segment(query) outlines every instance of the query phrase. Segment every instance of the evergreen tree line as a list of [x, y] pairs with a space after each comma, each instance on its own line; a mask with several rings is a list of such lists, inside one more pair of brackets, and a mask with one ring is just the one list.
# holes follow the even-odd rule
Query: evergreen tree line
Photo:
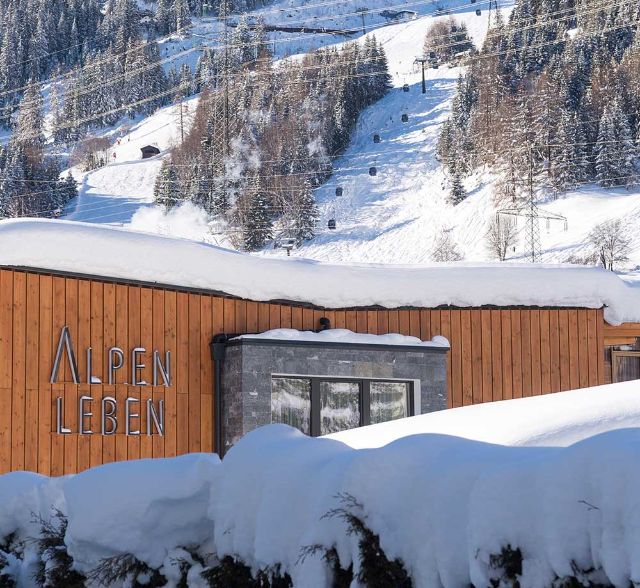
[[[59, 181], [60, 162], [46, 154], [43, 123], [44, 102], [40, 86], [51, 78], [49, 101], [50, 117], [48, 126], [53, 143], [73, 146], [95, 128], [114, 124], [124, 116], [149, 115], [157, 109], [201, 90], [207, 81], [218, 75], [220, 56], [206, 50], [199, 61], [197, 75], [185, 64], [165, 70], [155, 36], [188, 28], [191, 14], [202, 13], [202, 0], [181, 0], [159, 1], [151, 25], [143, 26], [142, 17], [147, 16], [133, 0], [109, 0], [104, 4], [95, 0], [54, 0], [50, 2], [0, 0], [0, 21], [3, 25], [0, 35], [0, 125], [12, 129], [12, 140], [0, 150], [0, 216], [56, 216], [67, 202], [76, 195], [76, 186], [72, 176]], [[248, 61], [255, 59], [265, 37], [261, 25], [249, 27], [246, 18], [241, 18], [232, 35], [228, 59], [233, 67], [239, 68]], [[236, 9], [230, 3], [227, 10]]]
[[252, 11], [266, 4], [263, 0], [224, 0], [225, 7], [222, 0], [157, 0], [156, 11], [154, 21], [156, 33], [160, 35], [166, 35], [178, 31], [182, 31], [189, 27], [192, 15], [197, 16], [217, 16], [221, 14], [239, 14]]
[[[155, 41], [143, 41], [138, 28], [129, 26], [127, 31], [122, 31], [116, 38], [127, 40], [112, 45], [89, 56], [84, 65], [73, 70], [59, 82], [51, 85], [50, 96], [50, 105], [52, 135], [55, 143], [72, 145], [83, 138], [94, 128], [113, 125], [124, 116], [149, 115], [159, 108], [183, 99], [200, 91], [208, 84], [215, 83], [222, 71], [223, 52], [205, 48], [197, 63], [195, 76], [188, 64], [184, 63], [178, 68], [173, 64], [165, 71], [158, 45]], [[241, 18], [231, 34], [226, 57], [230, 71], [240, 70], [244, 65], [257, 59], [259, 53], [266, 49], [266, 36], [262, 26], [249, 27], [246, 18]]]
[[[123, 76], [132, 66], [151, 62], [159, 58], [156, 46], [143, 47], [141, 43], [178, 30], [183, 32], [188, 29], [192, 14], [201, 15], [203, 8], [203, 0], [157, 0], [155, 15], [139, 8], [135, 0], [52, 0], [45, 2], [38, 0], [0, 0], [0, 126], [10, 127], [15, 124], [15, 116], [27, 85], [81, 68], [81, 72], [75, 75], [66, 76], [69, 86], [92, 77], [104, 82], [110, 75]], [[118, 103], [119, 97], [106, 96], [105, 100]], [[117, 87], [105, 93], [117, 95], [121, 88]]]
[[257, 59], [252, 54], [236, 55], [226, 100], [219, 62], [220, 56], [212, 52], [204, 55], [198, 68], [200, 75], [209, 80], [202, 93], [192, 128], [182, 145], [163, 166], [155, 185], [156, 201], [168, 209], [187, 199], [204, 208], [211, 216], [225, 219], [237, 246], [247, 250], [260, 250], [276, 233], [276, 226], [282, 235], [300, 242], [313, 236], [318, 215], [312, 191], [331, 175], [333, 157], [345, 150], [360, 112], [388, 92], [390, 80], [384, 50], [373, 37], [361, 45], [353, 42], [340, 49], [325, 49], [309, 54], [300, 61], [291, 61], [274, 69], [266, 44], [252, 44], [251, 51], [258, 51]]
[[102, 3], [98, 0], [50, 0], [46, 2], [39, 0], [0, 0], [0, 125], [8, 126], [20, 101], [23, 87], [31, 80], [44, 80], [59, 68], [72, 67], [82, 62], [83, 56], [95, 48], [99, 40], [98, 30], [103, 18], [101, 11]]
[[58, 216], [66, 204], [77, 195], [76, 182], [70, 173], [64, 179], [60, 179], [60, 163], [54, 158], [46, 155], [44, 151], [43, 116], [43, 107], [41, 95], [34, 84], [26, 91], [25, 100], [18, 113], [16, 128], [7, 146], [0, 146], [0, 217], [40, 216], [53, 217]]
[[593, 2], [564, 0], [520, 0], [506, 24], [498, 13], [479, 55], [474, 58], [467, 74], [459, 79], [451, 115], [442, 128], [437, 153], [451, 176], [451, 200], [456, 204], [466, 197], [463, 178], [479, 166], [486, 165], [500, 171], [499, 200], [515, 201], [524, 196], [532, 186], [561, 193], [583, 183], [596, 182], [603, 186], [630, 186], [638, 181], [638, 158], [640, 154], [640, 36], [636, 33], [640, 18], [640, 4], [627, 0], [593, 6]]
[[[186, 63], [178, 69], [173, 65], [165, 74], [157, 43], [153, 41], [144, 41], [135, 20], [126, 18], [126, 14], [133, 15], [137, 9], [130, 0], [117, 0], [109, 9], [100, 29], [114, 31], [114, 42], [105, 48], [88, 55], [83, 64], [73, 69], [60, 81], [51, 84], [49, 99], [50, 117], [48, 126], [54, 144], [75, 146], [94, 129], [114, 124], [124, 116], [150, 115], [158, 108], [182, 99], [199, 91], [220, 74], [221, 55], [207, 50], [199, 59], [196, 77]], [[13, 138], [2, 150], [0, 158], [0, 216], [57, 216], [62, 208], [76, 193], [75, 181], [71, 177], [59, 182], [60, 162], [46, 154], [43, 121], [44, 102], [40, 83], [33, 81], [26, 86], [17, 112], [12, 116]], [[242, 18], [239, 25], [233, 32], [228, 57], [230, 65], [238, 71], [249, 61], [255, 61], [260, 47], [266, 47], [262, 27], [250, 28]]]

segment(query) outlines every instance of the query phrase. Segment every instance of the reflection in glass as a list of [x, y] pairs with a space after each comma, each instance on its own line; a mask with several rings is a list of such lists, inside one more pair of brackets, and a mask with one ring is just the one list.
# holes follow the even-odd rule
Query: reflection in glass
[[272, 423], [284, 423], [296, 428], [308, 435], [310, 434], [311, 399], [311, 380], [296, 378], [279, 378], [272, 378], [271, 409]]
[[408, 416], [407, 396], [408, 386], [406, 383], [375, 381], [370, 382], [370, 423], [374, 424], [399, 419]]
[[324, 435], [349, 429], [360, 426], [360, 384], [355, 382], [321, 381], [320, 386], [321, 428], [320, 434]]

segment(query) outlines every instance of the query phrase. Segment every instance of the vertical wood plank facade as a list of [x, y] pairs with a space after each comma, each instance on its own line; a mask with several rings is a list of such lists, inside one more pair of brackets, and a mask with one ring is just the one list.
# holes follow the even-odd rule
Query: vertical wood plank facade
[[[437, 334], [447, 337], [451, 344], [447, 367], [450, 407], [560, 391], [604, 382], [605, 327], [602, 310], [578, 309], [314, 309], [295, 304], [254, 302], [204, 293], [0, 268], [0, 472], [27, 469], [50, 475], [70, 473], [111, 461], [151, 457], [173, 456], [189, 452], [214, 450], [215, 395], [209, 341], [214, 334], [252, 332], [281, 327], [301, 329], [317, 329], [319, 317], [327, 316], [334, 327], [379, 334], [396, 332], [428, 340]], [[142, 378], [152, 384], [153, 349], [171, 352], [172, 386], [131, 386], [132, 370], [131, 349], [144, 346]], [[69, 326], [82, 381], [74, 385], [66, 360], [62, 362], [57, 384], [48, 383], [60, 331], [64, 325]], [[165, 404], [165, 436], [146, 437], [146, 400]], [[105, 395], [117, 398], [118, 433], [101, 437], [100, 403]], [[141, 437], [128, 437], [124, 435], [125, 399], [134, 398]], [[125, 367], [115, 371], [115, 383], [110, 386], [106, 351], [115, 346], [125, 352]], [[78, 397], [85, 395], [94, 398], [85, 425], [94, 435], [79, 435]], [[65, 422], [75, 432], [64, 436], [56, 433], [56, 400], [63, 397]], [[92, 375], [102, 383], [88, 384], [86, 348], [92, 347]]]

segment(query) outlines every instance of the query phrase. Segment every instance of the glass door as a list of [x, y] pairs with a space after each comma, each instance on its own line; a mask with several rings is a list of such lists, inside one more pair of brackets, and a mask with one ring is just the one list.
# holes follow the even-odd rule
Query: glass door
[[272, 423], [284, 423], [296, 428], [309, 436], [311, 432], [311, 383], [310, 379], [278, 377], [272, 377], [271, 409]]
[[379, 381], [371, 381], [369, 390], [370, 400], [370, 423], [375, 424], [402, 418], [409, 416], [409, 409], [408, 405], [409, 395], [409, 385], [405, 382]]
[[325, 381], [319, 382], [320, 402], [320, 435], [324, 435], [358, 427], [361, 425], [361, 386], [359, 382], [351, 381]]

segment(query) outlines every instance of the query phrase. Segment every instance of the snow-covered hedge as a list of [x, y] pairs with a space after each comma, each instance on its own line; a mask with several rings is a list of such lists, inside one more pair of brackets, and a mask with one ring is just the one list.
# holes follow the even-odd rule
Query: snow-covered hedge
[[[568, 447], [510, 446], [432, 433], [407, 436], [379, 448], [355, 449], [335, 439], [307, 437], [284, 425], [271, 425], [245, 436], [220, 463], [216, 456], [198, 454], [174, 458], [105, 465], [74, 476], [50, 479], [25, 472], [0, 476], [0, 586], [194, 586], [301, 587], [357, 586], [482, 587], [505, 586], [536, 587], [592, 585], [631, 586], [640, 582], [640, 428], [617, 429], [591, 436], [585, 421], [584, 439]], [[625, 400], [634, 383], [600, 388], [627, 418], [623, 423], [640, 425], [640, 411], [634, 402]], [[563, 395], [551, 395], [538, 401], [561, 404]]]

